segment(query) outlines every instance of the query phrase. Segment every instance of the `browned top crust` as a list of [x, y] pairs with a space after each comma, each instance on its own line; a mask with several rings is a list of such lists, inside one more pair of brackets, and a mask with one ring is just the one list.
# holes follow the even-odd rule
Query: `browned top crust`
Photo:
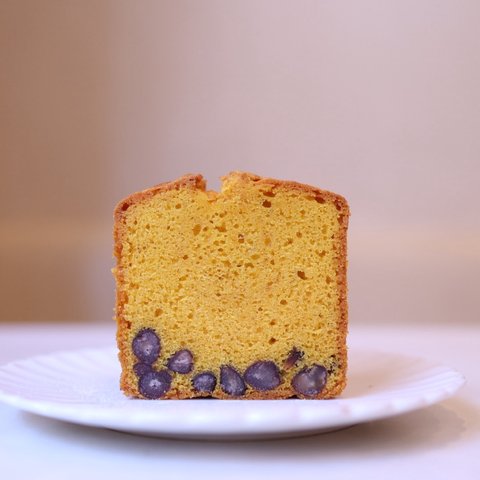
[[114, 217], [115, 221], [119, 220], [123, 213], [125, 211], [132, 205], [152, 197], [158, 193], [170, 190], [177, 190], [181, 188], [194, 189], [205, 191], [206, 187], [206, 182], [201, 174], [187, 174], [174, 181], [161, 183], [147, 189], [132, 194], [120, 201], [115, 208], [114, 213]]
[[[293, 181], [275, 179], [261, 176], [248, 172], [232, 171], [227, 175], [220, 178], [225, 183], [233, 179], [245, 182], [253, 182], [259, 185], [274, 189], [296, 190], [305, 193], [310, 194], [322, 203], [322, 200], [327, 199], [338, 204], [337, 209], [344, 210], [343, 214], [349, 215], [348, 205], [344, 197], [338, 194], [309, 185]], [[114, 211], [114, 218], [117, 223], [120, 220], [124, 212], [132, 205], [143, 201], [150, 198], [158, 193], [170, 190], [185, 188], [206, 191], [206, 182], [201, 174], [187, 174], [171, 182], [165, 182], [139, 192], [134, 193], [125, 198], [118, 203]]]
[[325, 200], [329, 200], [333, 202], [341, 213], [346, 216], [350, 215], [348, 204], [345, 198], [338, 194], [306, 184], [288, 180], [282, 180], [264, 177], [248, 172], [233, 171], [221, 178], [224, 183], [232, 179], [237, 179], [246, 182], [253, 182], [260, 186], [264, 186], [271, 189], [280, 189], [296, 191], [312, 195], [319, 203], [324, 203]]

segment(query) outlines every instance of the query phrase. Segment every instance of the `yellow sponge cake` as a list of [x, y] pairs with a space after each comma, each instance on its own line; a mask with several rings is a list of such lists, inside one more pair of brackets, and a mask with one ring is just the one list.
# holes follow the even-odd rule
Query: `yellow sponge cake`
[[116, 316], [122, 390], [129, 396], [153, 399], [175, 399], [199, 397], [260, 399], [301, 398], [330, 398], [341, 393], [345, 385], [347, 363], [346, 238], [349, 210], [344, 198], [336, 194], [294, 182], [276, 180], [242, 172], [234, 172], [224, 177], [221, 192], [207, 191], [202, 175], [191, 175], [133, 194], [119, 203], [115, 210], [114, 251], [117, 262], [114, 272], [117, 286]]

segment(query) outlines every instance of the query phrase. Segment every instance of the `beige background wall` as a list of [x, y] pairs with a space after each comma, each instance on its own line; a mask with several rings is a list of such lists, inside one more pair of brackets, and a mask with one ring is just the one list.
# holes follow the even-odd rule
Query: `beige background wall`
[[350, 255], [351, 322], [477, 322], [479, 314], [480, 220], [478, 195], [480, 174], [480, 2], [472, 0], [338, 1], [248, 1], [0, 0], [0, 320], [109, 321], [113, 304], [113, 282], [111, 278], [111, 212], [116, 201], [131, 192], [191, 171], [204, 173], [213, 189], [219, 186], [218, 176], [236, 168], [310, 183], [345, 194], [351, 204]]

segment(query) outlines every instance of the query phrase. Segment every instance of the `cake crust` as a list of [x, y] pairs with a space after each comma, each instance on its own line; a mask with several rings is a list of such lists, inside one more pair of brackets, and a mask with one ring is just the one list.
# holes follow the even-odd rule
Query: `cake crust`
[[[254, 183], [258, 186], [273, 191], [281, 190], [306, 194], [313, 197], [319, 203], [330, 202], [334, 204], [338, 212], [339, 232], [338, 272], [336, 280], [339, 294], [339, 305], [340, 317], [338, 323], [338, 362], [346, 372], [347, 366], [347, 355], [346, 338], [348, 331], [347, 278], [347, 231], [350, 212], [348, 204], [344, 197], [338, 194], [309, 185], [287, 180], [281, 180], [260, 176], [246, 172], [233, 171], [222, 178], [224, 188], [228, 188], [230, 182]], [[129, 341], [128, 332], [131, 327], [131, 322], [125, 318], [125, 306], [128, 301], [128, 297], [125, 288], [125, 277], [121, 261], [123, 245], [127, 232], [125, 219], [129, 208], [147, 201], [159, 194], [173, 190], [188, 189], [206, 192], [213, 200], [223, 193], [206, 191], [206, 182], [201, 174], [187, 174], [176, 180], [159, 184], [145, 190], [131, 194], [118, 203], [114, 211], [114, 256], [117, 261], [117, 265], [112, 271], [115, 278], [117, 287], [116, 294], [115, 317], [117, 324], [117, 344], [119, 348], [119, 360], [124, 371], [129, 364], [126, 352], [129, 347]], [[290, 397], [294, 394], [290, 385], [284, 383], [272, 391], [258, 391], [250, 389], [246, 395], [240, 398], [251, 399], [281, 399]], [[314, 398], [331, 398], [339, 395], [345, 387], [346, 381], [346, 374], [341, 379], [329, 388], [327, 396], [322, 392]], [[127, 395], [138, 396], [138, 388], [129, 382], [126, 375], [122, 375], [120, 382], [120, 387]], [[191, 398], [190, 392], [172, 388], [161, 398], [168, 399], [176, 399]], [[229, 399], [233, 398], [217, 388], [215, 398]]]

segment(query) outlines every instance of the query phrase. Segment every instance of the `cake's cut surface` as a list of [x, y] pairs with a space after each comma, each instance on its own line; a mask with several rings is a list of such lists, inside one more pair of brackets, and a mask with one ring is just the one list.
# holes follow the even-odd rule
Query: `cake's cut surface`
[[259, 177], [251, 174], [234, 172], [223, 178], [221, 193], [207, 191], [201, 175], [189, 175], [135, 194], [120, 202], [115, 211], [115, 239], [118, 339], [122, 370], [121, 387], [127, 395], [148, 398], [186, 398], [209, 395], [219, 398], [286, 398], [296, 395], [303, 398], [327, 398], [338, 395], [345, 386], [347, 315], [346, 292], [346, 235], [349, 212], [347, 203], [341, 196], [305, 185]]

